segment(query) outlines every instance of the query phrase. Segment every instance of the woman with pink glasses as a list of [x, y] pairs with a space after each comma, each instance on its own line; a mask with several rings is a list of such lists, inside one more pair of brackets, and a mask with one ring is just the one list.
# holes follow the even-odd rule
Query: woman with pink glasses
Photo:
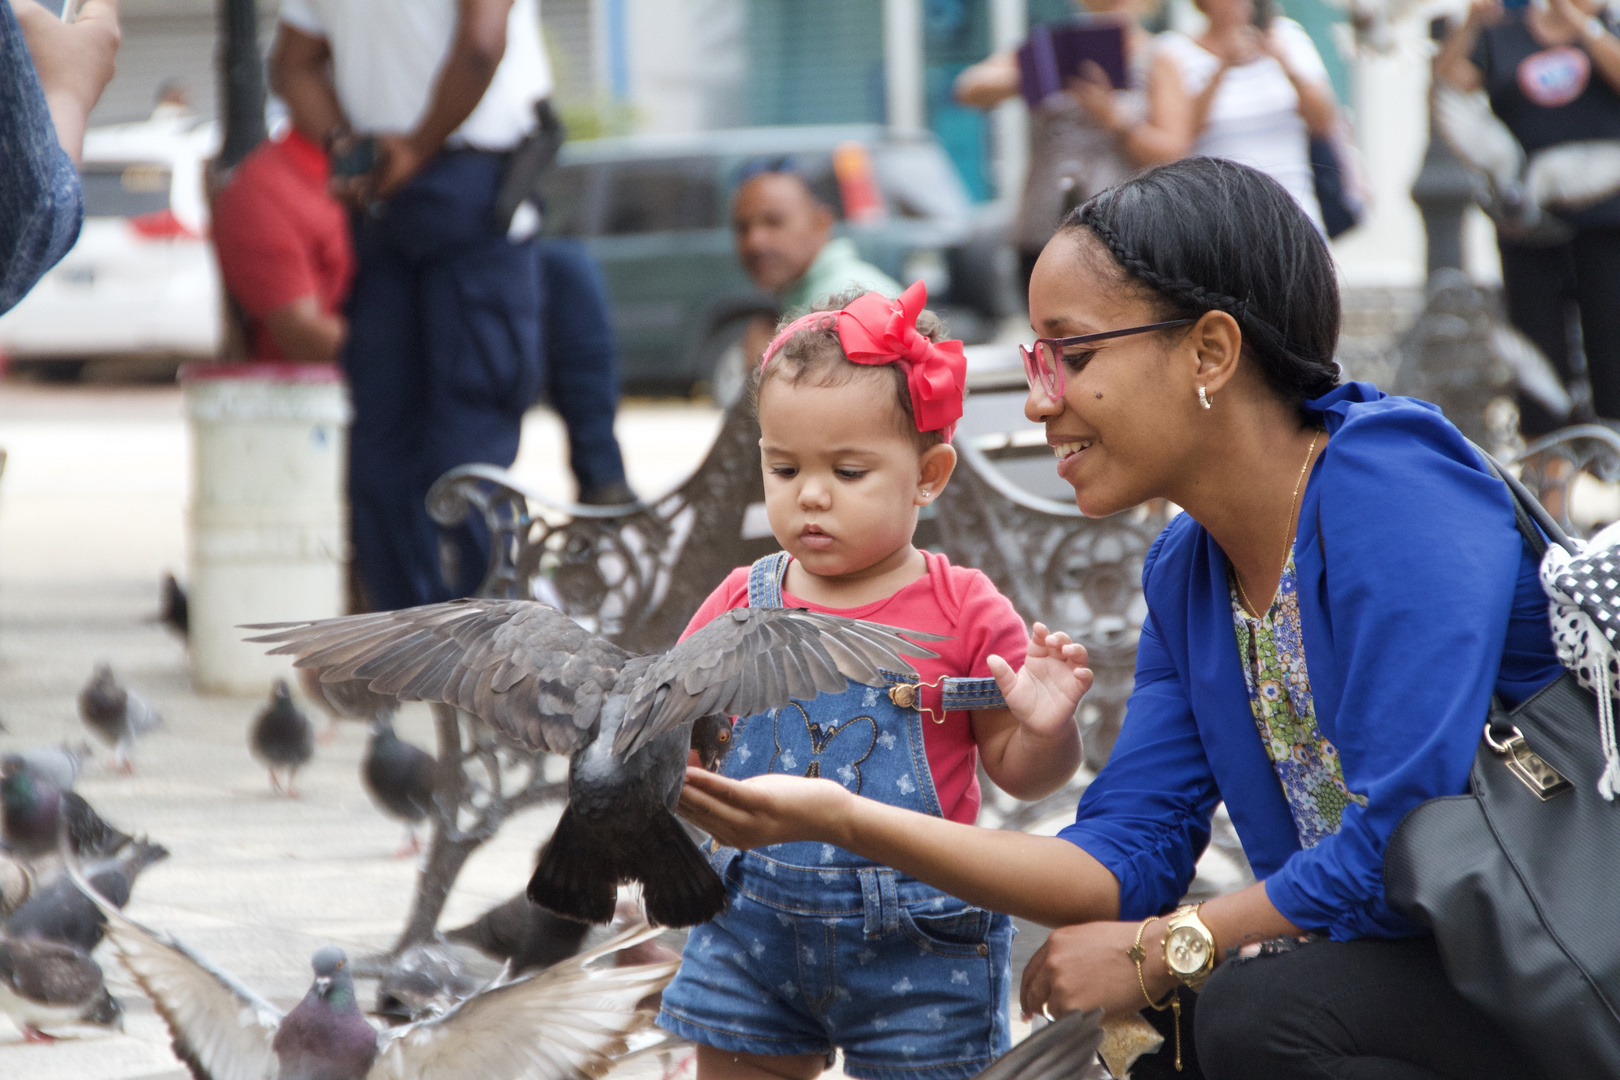
[[[772, 776], [739, 783], [693, 770], [682, 798], [682, 813], [733, 846], [819, 839], [895, 867], [970, 902], [1057, 928], [1022, 974], [1025, 1012], [1173, 1010], [1175, 1037], [1162, 1052], [1183, 1075], [1222, 1078], [1331, 1077], [1480, 1080], [1534, 1075], [1521, 1048], [1450, 986], [1429, 935], [1386, 903], [1381, 882], [1385, 845], [1403, 814], [1429, 798], [1463, 793], [1492, 694], [1517, 704], [1559, 675], [1534, 558], [1516, 530], [1510, 495], [1479, 453], [1433, 406], [1340, 381], [1334, 358], [1340, 311], [1331, 257], [1316, 227], [1282, 185], [1245, 165], [1200, 157], [1165, 166], [1104, 192], [1071, 215], [1040, 257], [1030, 287], [1029, 418], [1041, 422], [1082, 512], [1099, 518], [1159, 497], [1185, 508], [1151, 547], [1142, 574], [1149, 612], [1140, 641], [1134, 694], [1110, 759], [1082, 798], [1075, 822], [1054, 838], [984, 830], [876, 804], [829, 782]], [[1195, 907], [1177, 907], [1224, 799], [1259, 882]]]

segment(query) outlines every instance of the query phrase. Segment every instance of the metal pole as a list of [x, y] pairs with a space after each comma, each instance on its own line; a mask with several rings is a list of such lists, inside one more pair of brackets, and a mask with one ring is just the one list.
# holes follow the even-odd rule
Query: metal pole
[[266, 93], [264, 67], [257, 43], [257, 17], [255, 0], [219, 0], [219, 45], [217, 59], [224, 124], [223, 141], [216, 168], [223, 174], [240, 162], [267, 135], [264, 118]]
[[923, 22], [921, 0], [884, 0], [884, 51], [887, 124], [892, 128], [915, 131], [925, 127]]

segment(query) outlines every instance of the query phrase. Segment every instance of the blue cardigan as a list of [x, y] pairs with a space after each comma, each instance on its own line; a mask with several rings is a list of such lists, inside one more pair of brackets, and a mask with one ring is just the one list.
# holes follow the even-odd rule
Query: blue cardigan
[[1404, 814], [1426, 799], [1463, 793], [1493, 691], [1516, 704], [1559, 675], [1535, 559], [1516, 530], [1510, 495], [1463, 436], [1429, 403], [1384, 395], [1370, 384], [1347, 384], [1305, 406], [1331, 434], [1305, 488], [1295, 547], [1305, 654], [1320, 729], [1339, 751], [1347, 787], [1367, 797], [1367, 805], [1346, 807], [1340, 832], [1303, 851], [1277, 777], [1259, 741], [1235, 641], [1224, 552], [1190, 515], [1178, 516], [1151, 546], [1142, 572], [1148, 610], [1140, 641], [1135, 686], [1112, 757], [1080, 801], [1076, 821], [1060, 834], [1099, 859], [1120, 882], [1120, 918], [1131, 921], [1170, 909], [1184, 892], [1208, 840], [1212, 810], [1224, 798], [1250, 862], [1276, 908], [1296, 925], [1341, 939], [1408, 936], [1420, 930], [1384, 904], [1382, 869], [1387, 839]]

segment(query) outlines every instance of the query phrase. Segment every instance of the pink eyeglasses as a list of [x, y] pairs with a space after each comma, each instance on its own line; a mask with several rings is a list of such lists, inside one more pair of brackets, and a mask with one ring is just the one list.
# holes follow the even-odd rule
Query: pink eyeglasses
[[1196, 319], [1179, 319], [1123, 329], [1063, 338], [1037, 338], [1032, 349], [1021, 345], [1020, 349], [1029, 385], [1033, 388], [1039, 387], [1049, 397], [1056, 401], [1063, 396], [1066, 385], [1065, 371], [1062, 360], [1064, 350], [1069, 347], [1114, 338], [1145, 333], [1195, 323]]

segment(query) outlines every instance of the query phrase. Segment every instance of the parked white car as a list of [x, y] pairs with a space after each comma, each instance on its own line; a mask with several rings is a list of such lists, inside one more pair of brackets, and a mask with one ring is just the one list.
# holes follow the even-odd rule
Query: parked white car
[[220, 278], [209, 238], [202, 166], [219, 148], [218, 124], [198, 121], [188, 115], [159, 115], [148, 121], [91, 129], [86, 136], [81, 170], [86, 214], [79, 241], [15, 308], [0, 318], [0, 353], [16, 360], [54, 360], [59, 372], [70, 373], [86, 358], [129, 355], [210, 356], [218, 354], [224, 332]]

